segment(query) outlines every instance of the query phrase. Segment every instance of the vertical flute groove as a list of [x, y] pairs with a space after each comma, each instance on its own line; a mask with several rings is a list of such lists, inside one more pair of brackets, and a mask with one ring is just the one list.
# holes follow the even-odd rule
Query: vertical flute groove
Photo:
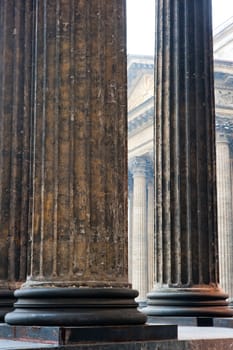
[[[157, 182], [156, 191], [156, 210], [157, 214], [156, 217], [157, 223], [156, 221], [157, 233], [157, 252], [158, 250], [157, 257], [157, 274], [158, 282], [162, 284], [162, 268], [163, 270], [162, 261], [162, 257], [161, 255], [163, 250], [162, 237], [162, 213], [161, 209], [162, 205], [162, 188], [161, 161], [161, 120], [160, 116], [162, 96], [162, 78], [161, 80], [162, 69], [159, 69], [163, 63], [162, 57], [161, 50], [158, 50], [157, 57], [157, 64], [158, 68], [156, 69], [157, 73], [156, 88], [156, 97], [157, 101], [156, 106], [156, 124], [155, 122], [156, 127], [155, 131], [156, 135], [156, 146], [157, 144], [156, 153], [156, 184]], [[158, 38], [157, 42], [158, 48], [162, 40], [162, 31], [158, 30], [157, 33]], [[162, 7], [162, 1], [158, 0], [158, 14], [161, 14], [162, 10], [161, 5]], [[161, 26], [162, 15], [158, 16], [158, 25]]]
[[[15, 81], [11, 91], [12, 97], [12, 101], [11, 114], [9, 122], [10, 127], [9, 131], [11, 135], [11, 145], [9, 145], [9, 210], [7, 214], [9, 218], [8, 227], [8, 232], [12, 232], [12, 228], [15, 232], [15, 235], [8, 235], [9, 247], [9, 253], [8, 274], [10, 281], [15, 275], [15, 265], [14, 260], [16, 259], [15, 252], [15, 243], [18, 239], [17, 235], [18, 233], [14, 228], [16, 224], [15, 207], [20, 203], [16, 203], [18, 195], [16, 187], [17, 173], [19, 169], [17, 166], [19, 165], [16, 157], [18, 156], [17, 141], [17, 131], [18, 125], [17, 110], [18, 106], [17, 95], [17, 88], [19, 83], [17, 75], [17, 65], [13, 58], [14, 56], [19, 63], [19, 58], [17, 50], [17, 39], [20, 34], [20, 27], [17, 22], [17, 14], [14, 8], [11, 14], [12, 14], [12, 29], [15, 34], [18, 30], [18, 34], [12, 42], [12, 55], [11, 59], [12, 63], [12, 80]], [[11, 253], [13, 260], [9, 257]]]
[[59, 116], [59, 82], [60, 78], [59, 69], [59, 59], [60, 37], [60, 24], [59, 20], [60, 14], [60, 0], [56, 0], [55, 15], [55, 85], [54, 90], [55, 88], [55, 97], [54, 114], [55, 118], [54, 125], [54, 180], [54, 205], [53, 214], [54, 226], [53, 231], [54, 229], [53, 238], [53, 253], [54, 257], [53, 264], [53, 276], [57, 276], [57, 262], [58, 246], [57, 242], [58, 238], [58, 205], [57, 207], [58, 199], [58, 173], [59, 175], [58, 166], [58, 144], [59, 140], [58, 136]]
[[[74, 120], [75, 116], [74, 107], [74, 78], [75, 80], [74, 73], [74, 31], [75, 13], [74, 0], [71, 1], [70, 25], [70, 78], [71, 82], [70, 103], [70, 137], [71, 141], [70, 154], [70, 163], [72, 168], [74, 168], [74, 137], [75, 139], [74, 130]], [[70, 244], [70, 254], [72, 258], [70, 259], [69, 274], [72, 275], [73, 269], [74, 264], [75, 266], [75, 226], [72, 221], [71, 232], [72, 238]], [[71, 172], [70, 177], [69, 191], [70, 195], [70, 206], [71, 218], [74, 214], [74, 179], [73, 172]]]
[[42, 158], [41, 167], [41, 229], [40, 262], [39, 273], [42, 277], [43, 273], [44, 261], [43, 253], [44, 255], [44, 239], [45, 221], [44, 217], [45, 213], [45, 205], [44, 207], [45, 199], [45, 171], [46, 167], [45, 162], [45, 156], [46, 152], [45, 148], [46, 132], [46, 124], [45, 120], [46, 116], [46, 102], [47, 104], [46, 97], [46, 77], [47, 53], [46, 46], [47, 26], [47, 0], [43, 0], [43, 12], [41, 18], [43, 24], [43, 61], [42, 94], [42, 128], [43, 132], [41, 134], [41, 160]]
[[[32, 121], [33, 136], [32, 141], [32, 149], [33, 155], [31, 158], [32, 164], [32, 192], [34, 192], [36, 177], [35, 178], [36, 170], [35, 164], [32, 160], [35, 156], [36, 134], [37, 113], [36, 102], [37, 92], [36, 88], [37, 82], [37, 46], [38, 24], [38, 0], [33, 3], [33, 26], [34, 30], [33, 35], [33, 77], [34, 78], [33, 83], [33, 88], [32, 97], [33, 103], [32, 112], [33, 116]], [[30, 260], [29, 267], [30, 271], [29, 276], [32, 276], [32, 267], [34, 264], [35, 254], [33, 249], [34, 241], [34, 229], [33, 225], [31, 231], [30, 244]], [[35, 221], [35, 203], [32, 199], [31, 203], [32, 211], [32, 217], [31, 224]]]
[[[180, 273], [180, 250], [179, 246], [180, 238], [180, 218], [179, 195], [179, 167], [180, 163], [179, 154], [179, 124], [178, 120], [179, 108], [179, 87], [178, 66], [178, 54], [171, 63], [171, 98], [170, 100], [171, 112], [173, 115], [173, 119], [171, 122], [171, 170], [171, 172], [173, 168], [174, 174], [174, 179], [171, 179], [170, 192], [171, 190], [171, 207], [174, 207], [174, 213], [171, 213], [171, 246], [174, 246], [173, 252], [171, 255], [171, 266], [172, 270], [171, 283], [177, 283], [181, 280]], [[178, 53], [179, 43], [179, 36], [176, 26], [174, 29], [175, 42], [171, 44], [171, 50], [176, 50]], [[178, 13], [177, 8], [173, 5], [173, 12], [174, 21], [178, 23]], [[173, 19], [171, 15], [170, 21]], [[170, 27], [170, 32], [172, 29]]]
[[[31, 44], [25, 39], [31, 37], [26, 31], [27, 27], [31, 32], [31, 25], [30, 16], [27, 18], [30, 13], [30, 2], [2, 1], [0, 5], [0, 26], [1, 30], [0, 47], [0, 80], [1, 84], [0, 93], [0, 169], [0, 225], [1, 229], [0, 246], [1, 253], [0, 262], [0, 288], [13, 289], [26, 278], [27, 234], [29, 195], [28, 181], [29, 179], [29, 158], [30, 102], [30, 83], [28, 79], [28, 71], [30, 71], [30, 53]], [[25, 49], [27, 46], [29, 53], [26, 60]]]

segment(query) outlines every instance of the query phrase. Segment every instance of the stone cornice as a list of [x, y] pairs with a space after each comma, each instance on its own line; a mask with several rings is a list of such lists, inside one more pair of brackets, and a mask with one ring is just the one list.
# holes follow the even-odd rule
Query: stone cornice
[[233, 68], [233, 63], [232, 61], [228, 61], [221, 59], [214, 59], [214, 65], [215, 69], [219, 70], [217, 69], [225, 67], [229, 68]]
[[221, 88], [222, 90], [226, 89], [233, 90], [233, 74], [225, 73], [220, 71], [216, 71], [214, 75], [215, 81], [215, 90]]
[[232, 121], [227, 118], [222, 117], [218, 116], [216, 116], [216, 130], [217, 132], [221, 132], [225, 134], [232, 135], [233, 135], [233, 121]]
[[151, 74], [153, 74], [153, 70], [154, 68], [152, 64], [149, 65], [149, 67], [146, 67], [146, 65], [141, 65], [137, 63], [135, 63], [132, 68], [128, 71], [128, 87], [130, 88], [132, 86], [133, 82], [136, 78], [137, 77], [139, 72], [141, 73], [144, 72], [151, 72]]
[[143, 127], [150, 123], [153, 123], [154, 112], [154, 108], [153, 107], [138, 116], [131, 121], [128, 122], [128, 133], [130, 134], [134, 132], [138, 129]]

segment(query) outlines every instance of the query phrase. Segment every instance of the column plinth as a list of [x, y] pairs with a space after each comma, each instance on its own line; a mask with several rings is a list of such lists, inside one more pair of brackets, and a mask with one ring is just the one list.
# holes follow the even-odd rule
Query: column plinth
[[214, 92], [213, 75], [211, 9], [211, 0], [189, 1], [176, 1], [157, 0], [156, 68], [156, 114], [155, 129], [156, 151], [155, 162], [156, 184], [156, 211], [155, 215], [156, 241], [155, 283], [153, 291], [148, 294], [148, 307], [143, 310], [149, 316], [232, 316], [232, 310], [228, 309], [227, 296], [219, 286], [218, 267], [216, 192]]
[[218, 286], [205, 286], [182, 288], [178, 288], [162, 286], [161, 288], [156, 288], [147, 295], [147, 308], [142, 310], [149, 316], [161, 316], [208, 317], [231, 317], [233, 313], [228, 307], [228, 303], [226, 300], [228, 295], [222, 291]]
[[106, 325], [139, 324], [145, 322], [145, 315], [136, 312], [137, 303], [133, 300], [139, 294], [134, 290], [119, 288], [34, 288], [30, 289], [23, 289], [15, 291], [15, 296], [18, 300], [15, 304], [15, 311], [6, 315], [6, 319], [8, 324], [23, 325], [34, 325], [49, 326], [53, 325], [60, 326], [85, 326]]
[[7, 314], [5, 322], [17, 325], [93, 325], [142, 324], [146, 319], [145, 315], [137, 311], [137, 304], [134, 300], [138, 293], [130, 288], [128, 281], [127, 228], [127, 121], [126, 76], [125, 9], [125, 0], [88, 2], [84, 0], [42, 1], [33, 1], [34, 36], [33, 41], [33, 75], [34, 79], [33, 104], [33, 176], [32, 213], [29, 271], [26, 283], [14, 294], [17, 298], [14, 312]]

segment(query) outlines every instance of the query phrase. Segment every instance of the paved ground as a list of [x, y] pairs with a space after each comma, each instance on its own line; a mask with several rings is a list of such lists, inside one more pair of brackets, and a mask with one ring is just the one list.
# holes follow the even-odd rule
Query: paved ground
[[191, 327], [181, 326], [183, 327], [178, 327], [178, 339], [181, 340], [185, 340], [206, 339], [225, 339], [232, 338], [233, 340], [233, 328], [227, 328], [207, 327]]
[[46, 349], [55, 347], [56, 346], [52, 345], [45, 344], [20, 341], [16, 341], [0, 339], [0, 350], [15, 349], [15, 350], [34, 349], [39, 349], [46, 348]]

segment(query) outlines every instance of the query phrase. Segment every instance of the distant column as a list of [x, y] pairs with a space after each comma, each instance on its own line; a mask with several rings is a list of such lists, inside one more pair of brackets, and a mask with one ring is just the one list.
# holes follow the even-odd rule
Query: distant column
[[217, 162], [217, 188], [218, 210], [218, 227], [219, 237], [218, 241], [219, 245], [220, 285], [229, 295], [229, 299], [232, 300], [233, 296], [233, 226], [232, 203], [232, 191], [231, 164], [229, 143], [225, 135], [219, 133], [217, 136], [216, 148]]
[[133, 216], [132, 218], [133, 212], [133, 178], [131, 173], [129, 171], [128, 178], [128, 274], [129, 282], [132, 283], [132, 230]]
[[156, 164], [155, 168], [156, 178], [156, 278], [154, 290], [148, 294], [148, 307], [144, 309], [148, 316], [232, 316], [233, 310], [228, 309], [227, 296], [219, 287], [218, 272], [217, 200], [216, 191], [215, 158], [215, 126], [212, 45], [211, 0], [185, 1], [176, 0], [172, 1], [157, 0], [156, 58], [156, 94], [155, 98], [156, 108], [155, 136], [156, 144]]
[[16, 1], [0, 1], [0, 115], [0, 322], [3, 322], [5, 313], [10, 311], [13, 307], [13, 291], [21, 285], [26, 279], [26, 267], [29, 195], [29, 154], [30, 104], [30, 91], [31, 31], [31, 19], [30, 14], [32, 5], [30, 1], [14, 0]]
[[154, 221], [154, 185], [153, 173], [152, 168], [148, 175], [147, 196], [147, 230], [148, 252], [148, 259], [147, 263], [148, 269], [148, 291], [152, 289], [154, 284], [154, 270], [155, 254], [154, 243], [155, 245], [154, 238], [155, 234]]
[[30, 247], [30, 257], [27, 281], [15, 294], [18, 299], [15, 305], [15, 311], [6, 315], [6, 322], [18, 325], [43, 325], [56, 326], [137, 324], [144, 323], [146, 319], [145, 315], [137, 311], [137, 303], [133, 300], [137, 295], [136, 291], [129, 288], [128, 277], [127, 212], [127, 123], [125, 5], [125, 0], [100, 1], [72, 0], [56, 1], [32, 0], [34, 26], [33, 49], [34, 47], [33, 78], [33, 178], [32, 217]]
[[132, 166], [133, 178], [133, 202], [132, 225], [132, 283], [133, 287], [139, 291], [139, 297], [138, 299], [142, 301], [146, 299], [146, 295], [148, 291], [148, 268], [147, 264], [148, 260], [147, 239], [147, 179], [146, 170], [147, 162], [144, 157], [136, 157]]

